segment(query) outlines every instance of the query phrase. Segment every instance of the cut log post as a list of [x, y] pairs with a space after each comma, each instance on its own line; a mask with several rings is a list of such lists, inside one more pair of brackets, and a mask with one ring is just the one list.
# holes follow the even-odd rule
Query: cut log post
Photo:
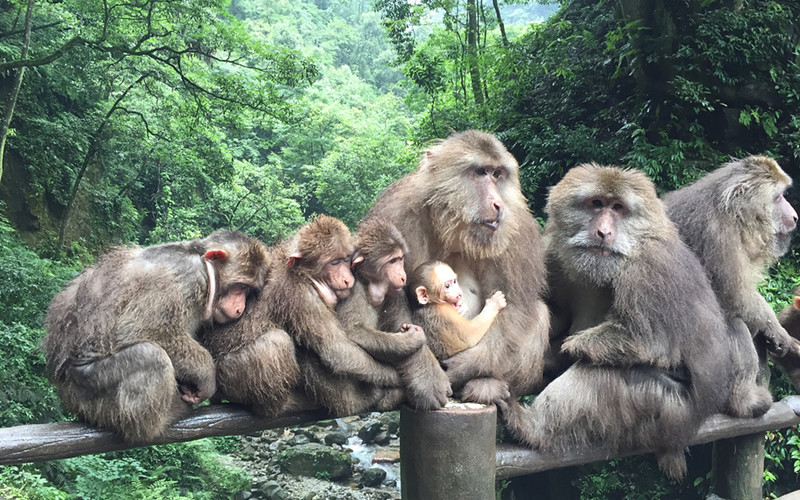
[[[712, 492], [722, 498], [733, 500], [746, 500], [762, 498], [765, 451], [765, 437], [763, 432], [752, 434], [742, 435], [729, 439], [715, 441], [713, 446], [712, 461]], [[759, 371], [758, 384], [764, 387], [769, 387], [770, 373], [766, 358], [766, 349], [762, 342], [756, 342], [756, 347], [759, 357]]]
[[418, 412], [404, 405], [401, 410], [400, 454], [401, 458], [401, 490], [403, 500], [482, 500], [495, 498], [496, 410], [495, 405], [449, 403], [443, 409], [427, 412]]

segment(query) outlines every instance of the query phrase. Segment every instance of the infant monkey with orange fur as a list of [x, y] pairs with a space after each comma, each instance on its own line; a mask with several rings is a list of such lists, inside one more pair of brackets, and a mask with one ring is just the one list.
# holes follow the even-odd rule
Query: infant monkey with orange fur
[[456, 274], [448, 264], [440, 261], [432, 261], [419, 265], [414, 272], [409, 290], [415, 307], [412, 320], [426, 331], [429, 348], [439, 360], [447, 359], [457, 353], [474, 346], [481, 340], [490, 327], [500, 311], [506, 307], [506, 299], [503, 291], [497, 291], [487, 299], [483, 310], [470, 321], [463, 316], [467, 310]]

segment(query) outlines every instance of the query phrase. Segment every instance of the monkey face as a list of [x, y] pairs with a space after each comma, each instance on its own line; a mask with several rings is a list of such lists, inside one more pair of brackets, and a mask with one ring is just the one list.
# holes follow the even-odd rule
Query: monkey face
[[240, 318], [244, 311], [247, 297], [251, 291], [251, 287], [245, 284], [237, 283], [228, 287], [218, 299], [214, 309], [213, 318], [214, 322], [218, 324], [224, 324]]
[[403, 292], [407, 278], [404, 266], [404, 254], [401, 249], [397, 249], [393, 252], [384, 258], [381, 267], [381, 275], [387, 286], [387, 295], [392, 296], [396, 296]]
[[323, 271], [322, 282], [330, 288], [339, 300], [347, 298], [354, 283], [354, 277], [351, 271], [351, 256], [339, 256], [326, 262]]
[[783, 255], [788, 251], [791, 244], [791, 233], [795, 230], [798, 217], [796, 212], [791, 205], [785, 198], [783, 192], [781, 192], [773, 198], [772, 205], [772, 216], [775, 235], [775, 250], [774, 248], [775, 257], [779, 257]]
[[444, 302], [452, 305], [462, 314], [466, 311], [462, 291], [458, 282], [457, 276], [450, 266], [444, 265], [435, 267], [433, 279], [440, 294], [434, 302]]

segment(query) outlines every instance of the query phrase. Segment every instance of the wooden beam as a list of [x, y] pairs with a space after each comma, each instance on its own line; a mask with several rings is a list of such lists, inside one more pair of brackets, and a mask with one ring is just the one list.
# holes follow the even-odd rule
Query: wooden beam
[[[648, 449], [617, 453], [606, 449], [586, 447], [555, 455], [538, 452], [518, 445], [502, 444], [497, 446], [496, 464], [497, 470], [496, 475], [497, 479], [505, 479], [563, 467], [578, 465], [620, 457], [648, 453]], [[751, 419], [738, 419], [720, 415], [716, 415], [706, 420], [690, 444], [697, 445], [732, 437], [746, 435], [789, 427], [800, 423], [800, 396], [789, 396], [773, 404], [772, 408], [762, 417]]]
[[275, 418], [260, 417], [241, 407], [235, 405], [221, 404], [200, 407], [188, 417], [168, 427], [164, 433], [153, 441], [133, 444], [124, 442], [118, 434], [76, 422], [26, 425], [0, 429], [0, 465], [9, 465], [58, 459], [90, 454], [128, 449], [157, 444], [188, 441], [207, 437], [246, 434], [273, 428], [293, 426], [330, 418], [325, 410], [307, 411]]
[[[0, 429], [0, 465], [12, 465], [30, 462], [44, 461], [166, 443], [188, 441], [207, 437], [246, 434], [268, 429], [300, 425], [330, 418], [325, 410], [314, 410], [273, 418], [258, 417], [244, 408], [226, 404], [200, 407], [190, 416], [172, 425], [157, 439], [151, 442], [132, 444], [125, 442], [115, 433], [74, 422], [27, 425]], [[647, 453], [643, 450], [615, 454], [608, 450], [584, 448], [556, 456], [540, 453], [518, 445], [500, 444], [496, 455], [497, 479], [504, 479], [567, 466], [577, 465], [624, 456]], [[775, 402], [768, 413], [756, 419], [735, 419], [718, 414], [705, 422], [691, 444], [701, 444], [721, 439], [778, 429], [800, 424], [800, 396], [790, 396], [779, 402]]]

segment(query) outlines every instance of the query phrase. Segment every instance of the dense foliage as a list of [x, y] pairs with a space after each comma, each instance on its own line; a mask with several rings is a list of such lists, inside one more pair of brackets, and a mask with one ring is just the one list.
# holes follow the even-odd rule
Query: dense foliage
[[[795, 0], [578, 0], [521, 4], [467, 0], [302, 0], [105, 1], [0, 1], [0, 96], [21, 89], [12, 109], [3, 100], [10, 127], [0, 129], [7, 141], [0, 170], [0, 246], [5, 256], [0, 267], [0, 426], [58, 420], [65, 417], [43, 372], [41, 318], [52, 295], [77, 271], [108, 245], [129, 242], [147, 244], [198, 236], [218, 228], [239, 229], [273, 244], [317, 212], [335, 215], [354, 227], [381, 189], [413, 167], [421, 145], [454, 129], [479, 128], [497, 133], [520, 160], [523, 188], [535, 213], [540, 216], [547, 189], [570, 167], [585, 161], [622, 164], [647, 171], [663, 192], [681, 186], [734, 155], [770, 153], [795, 178], [800, 170], [800, 4]], [[0, 496], [38, 498], [125, 498], [223, 497], [247, 486], [240, 475], [215, 461], [217, 440], [0, 469]], [[708, 472], [698, 466], [708, 453], [699, 448], [686, 485], [671, 485], [654, 473], [649, 457], [639, 457], [583, 468], [564, 481], [586, 498], [700, 497], [707, 490]], [[793, 430], [768, 433], [767, 494], [794, 490], [800, 463], [800, 436]], [[797, 250], [777, 264], [761, 290], [776, 310], [787, 304], [800, 270]], [[776, 398], [794, 391], [777, 370], [772, 383]], [[28, 4], [32, 5], [29, 41], [25, 41]]]

